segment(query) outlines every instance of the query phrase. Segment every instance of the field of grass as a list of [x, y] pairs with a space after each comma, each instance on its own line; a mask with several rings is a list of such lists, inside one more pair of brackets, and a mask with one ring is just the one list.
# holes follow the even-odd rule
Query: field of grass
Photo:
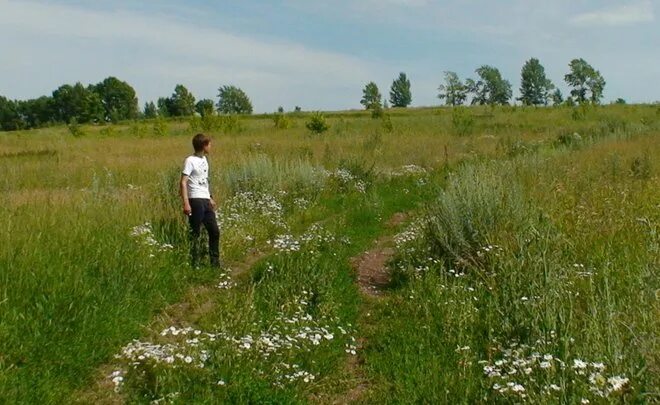
[[[610, 106], [585, 108], [496, 108], [391, 110], [384, 118], [373, 119], [367, 112], [327, 113], [330, 131], [316, 136], [305, 129], [306, 114], [288, 116], [290, 127], [276, 130], [272, 116], [259, 116], [204, 122], [200, 119], [130, 123], [113, 126], [61, 127], [0, 134], [0, 401], [8, 403], [506, 403], [640, 403], [660, 401], [659, 293], [660, 235], [660, 111], [657, 106]], [[190, 151], [190, 136], [202, 129], [213, 137], [211, 157], [212, 187], [218, 197], [223, 256], [230, 267], [221, 273], [187, 266], [186, 224], [176, 190], [181, 162]], [[395, 253], [388, 265], [392, 283], [376, 297], [361, 294], [352, 260], [385, 234], [393, 237]], [[407, 213], [404, 224], [391, 225], [391, 216]]]

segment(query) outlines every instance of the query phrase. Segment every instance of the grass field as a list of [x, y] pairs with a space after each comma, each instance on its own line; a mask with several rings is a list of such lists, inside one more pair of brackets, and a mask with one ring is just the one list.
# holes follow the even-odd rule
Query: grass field
[[[305, 128], [306, 114], [290, 115], [288, 128], [276, 129], [270, 115], [213, 122], [156, 120], [108, 126], [59, 127], [0, 134], [0, 400], [9, 403], [581, 403], [651, 403], [660, 401], [660, 301], [660, 109], [656, 106], [609, 106], [585, 108], [495, 108], [390, 110], [384, 118], [373, 119], [367, 112], [327, 113], [330, 131], [314, 136]], [[190, 137], [202, 129], [213, 137], [211, 157], [212, 187], [219, 200], [223, 255], [230, 267], [222, 273], [187, 266], [186, 226], [176, 189], [181, 163], [190, 150]], [[388, 263], [389, 283], [376, 296], [361, 294], [354, 259], [383, 237], [391, 238], [393, 253]], [[393, 225], [390, 218], [403, 212], [406, 220]]]

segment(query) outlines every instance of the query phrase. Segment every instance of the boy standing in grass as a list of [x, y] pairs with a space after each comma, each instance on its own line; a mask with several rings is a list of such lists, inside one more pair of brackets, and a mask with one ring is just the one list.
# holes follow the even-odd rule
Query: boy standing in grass
[[206, 155], [210, 152], [211, 142], [210, 137], [200, 133], [193, 137], [192, 142], [195, 153], [185, 159], [180, 182], [180, 193], [183, 204], [183, 212], [188, 216], [190, 228], [191, 250], [191, 263], [193, 267], [199, 266], [202, 257], [201, 234], [201, 225], [204, 225], [208, 233], [210, 263], [212, 267], [221, 267], [219, 248], [220, 233], [215, 214], [216, 204], [211, 195], [209, 187], [209, 167]]

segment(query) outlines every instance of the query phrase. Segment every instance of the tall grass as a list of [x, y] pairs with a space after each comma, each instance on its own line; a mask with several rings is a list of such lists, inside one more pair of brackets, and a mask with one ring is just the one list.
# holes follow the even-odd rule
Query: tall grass
[[[237, 290], [210, 300], [218, 307], [197, 326], [240, 333], [267, 330], [280, 308], [295, 303], [303, 285], [318, 297], [309, 312], [336, 315], [344, 323], [351, 323], [361, 305], [348, 276], [347, 258], [368, 248], [393, 212], [414, 209], [419, 201], [443, 196], [430, 204], [425, 230], [412, 252], [401, 251], [398, 271], [406, 275], [390, 297], [370, 308], [372, 324], [355, 332], [368, 335], [365, 368], [371, 373], [373, 401], [507, 401], [495, 395], [478, 361], [497, 359], [500, 345], [546, 339], [552, 356], [569, 361], [578, 357], [607, 363], [609, 372], [630, 377], [623, 400], [651, 400], [657, 391], [657, 303], [658, 233], [657, 140], [660, 118], [653, 106], [597, 107], [575, 121], [569, 108], [471, 108], [471, 133], [456, 137], [451, 109], [389, 110], [387, 126], [363, 112], [325, 114], [332, 129], [321, 137], [310, 136], [304, 126], [306, 114], [291, 115], [291, 127], [274, 131], [270, 117], [240, 117], [240, 131], [212, 130], [212, 186], [221, 206], [223, 253], [232, 260], [240, 260], [248, 251], [272, 249], [275, 239], [304, 233], [314, 221], [328, 224], [341, 243], [317, 251], [318, 256], [274, 260], [283, 273], [267, 275], [265, 261]], [[7, 403], [64, 403], [96, 378], [96, 370], [133, 339], [143, 337], [154, 314], [181, 298], [189, 287], [217, 280], [218, 274], [191, 271], [186, 264], [186, 226], [177, 193], [179, 166], [190, 150], [190, 122], [172, 120], [168, 122], [80, 127], [86, 136], [73, 137], [65, 126], [0, 135], [0, 314], [0, 397]], [[343, 345], [337, 344], [316, 355], [299, 354], [320, 379], [279, 392], [251, 370], [258, 360], [231, 357], [236, 385], [228, 388], [227, 400], [309, 401], [341, 388]], [[164, 377], [167, 388], [198, 396], [193, 382], [203, 377], [175, 373]], [[557, 377], [566, 387], [559, 401], [576, 402], [589, 386], [572, 384], [568, 374]], [[380, 176], [410, 164], [425, 167], [433, 175], [392, 177]], [[561, 134], [579, 132], [582, 144], [569, 148], [555, 142]], [[133, 228], [149, 222], [156, 247], [145, 243], [147, 234], [132, 236]], [[228, 364], [217, 360], [209, 377], [231, 372]], [[136, 384], [129, 399], [139, 401], [148, 385]], [[206, 385], [198, 385], [209, 402], [217, 392]], [[158, 249], [167, 242], [174, 248]]]

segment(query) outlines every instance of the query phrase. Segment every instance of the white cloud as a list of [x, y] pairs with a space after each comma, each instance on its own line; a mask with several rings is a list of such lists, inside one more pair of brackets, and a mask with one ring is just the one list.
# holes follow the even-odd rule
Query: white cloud
[[650, 0], [632, 4], [628, 4], [585, 13], [574, 16], [570, 21], [573, 24], [579, 26], [622, 26], [641, 23], [653, 22], [655, 19], [653, 7]]
[[[326, 91], [331, 83], [349, 83], [359, 87], [366, 81], [372, 68], [368, 62], [353, 56], [313, 49], [295, 43], [251, 38], [232, 34], [216, 28], [200, 27], [165, 16], [122, 11], [96, 11], [79, 7], [27, 1], [0, 1], [0, 38], [0, 55], [12, 61], [13, 66], [41, 65], [41, 69], [63, 69], [52, 60], [64, 61], [68, 70], [80, 70], [78, 80], [84, 81], [91, 70], [115, 75], [130, 82], [131, 78], [146, 79], [148, 85], [143, 87], [144, 83], [132, 83], [145, 100], [168, 94], [176, 83], [193, 83], [200, 89], [206, 86], [213, 93], [220, 84], [233, 84], [244, 87], [255, 103], [256, 110], [271, 110], [281, 103], [311, 104], [317, 91]], [[328, 104], [314, 107], [341, 107], [334, 104], [341, 98], [330, 95]], [[107, 72], [110, 63], [120, 71]], [[27, 43], [31, 50], [27, 53], [22, 43]], [[274, 94], [259, 93], [267, 90], [278, 92]], [[68, 61], [61, 55], [69, 55], [73, 60]], [[63, 79], [59, 79], [55, 86], [63, 83]], [[344, 86], [338, 85], [336, 92]]]

